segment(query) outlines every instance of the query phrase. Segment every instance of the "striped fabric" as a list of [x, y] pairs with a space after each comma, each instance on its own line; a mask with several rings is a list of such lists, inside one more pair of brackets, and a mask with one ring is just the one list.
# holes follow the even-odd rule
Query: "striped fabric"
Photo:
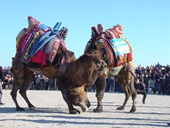
[[110, 39], [111, 44], [113, 45], [116, 56], [123, 55], [131, 52], [130, 51], [128, 44], [123, 40], [125, 39], [122, 38], [116, 38], [114, 39]]

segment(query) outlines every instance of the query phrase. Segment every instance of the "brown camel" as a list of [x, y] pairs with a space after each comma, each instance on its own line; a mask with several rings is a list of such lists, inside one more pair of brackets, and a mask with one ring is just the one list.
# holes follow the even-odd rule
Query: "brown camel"
[[[45, 67], [33, 68], [29, 66], [32, 65], [32, 66], [36, 65], [35, 63], [27, 64], [24, 63], [20, 61], [15, 61], [20, 56], [16, 55], [12, 68], [12, 71], [14, 79], [14, 86], [11, 92], [11, 95], [14, 102], [16, 106], [16, 110], [20, 111], [25, 109], [20, 107], [17, 101], [17, 91], [19, 90], [20, 93], [27, 103], [29, 108], [33, 109], [37, 108], [33, 105], [32, 105], [27, 96], [26, 93], [27, 90], [30, 82], [32, 82], [34, 78], [34, 72], [40, 72], [49, 78], [57, 78], [59, 89], [62, 93], [63, 97], [67, 104], [69, 109], [69, 113], [71, 114], [75, 114], [80, 113], [80, 111], [74, 108], [73, 105], [81, 107], [83, 111], [87, 111], [88, 110], [86, 109], [90, 107], [90, 103], [86, 95], [86, 87], [93, 84], [98, 77], [98, 76], [102, 74], [104, 69], [106, 68], [106, 63], [101, 59], [100, 52], [98, 51], [93, 51], [92, 53], [88, 53], [83, 55], [78, 59], [75, 60], [74, 55], [68, 65], [64, 74], [60, 74], [60, 73], [57, 68], [53, 65], [52, 65]], [[17, 67], [18, 65], [22, 65], [22, 69], [18, 69]]]
[[[97, 81], [101, 83], [104, 82], [105, 84], [105, 81], [101, 79], [99, 79], [99, 76], [103, 76], [105, 73], [106, 68], [107, 66], [105, 62], [101, 59], [101, 56], [100, 51], [96, 50], [93, 50], [90, 52], [86, 55], [86, 54], [79, 58], [79, 60], [72, 62], [70, 62], [68, 67], [64, 75], [58, 77], [57, 81], [59, 86], [59, 90], [61, 90], [63, 97], [67, 104], [71, 114], [78, 114], [81, 112], [73, 107], [73, 105], [78, 106], [80, 106], [84, 112], [87, 111], [90, 106], [90, 102], [88, 99], [87, 95], [87, 91], [91, 85], [93, 85], [95, 81]], [[96, 95], [101, 95], [99, 94], [104, 92], [105, 86], [99, 84]], [[96, 110], [101, 104], [101, 100], [103, 99], [99, 99], [97, 96], [97, 100], [98, 104]]]
[[[17, 48], [15, 57], [13, 59], [12, 71], [14, 79], [14, 85], [11, 94], [13, 100], [16, 106], [16, 110], [20, 111], [25, 109], [20, 107], [17, 100], [17, 94], [18, 90], [21, 95], [24, 99], [28, 105], [31, 110], [36, 108], [29, 100], [27, 96], [26, 92], [30, 83], [34, 80], [34, 72], [42, 74], [49, 78], [58, 78], [58, 85], [63, 97], [67, 104], [69, 109], [69, 114], [76, 114], [81, 112], [74, 108], [73, 105], [81, 107], [83, 111], [87, 111], [87, 108], [90, 107], [90, 103], [87, 97], [86, 92], [86, 87], [94, 83], [99, 76], [104, 73], [106, 68], [106, 64], [101, 58], [101, 54], [98, 50], [93, 50], [81, 56], [80, 58], [76, 59], [73, 52], [66, 49], [64, 40], [66, 36], [67, 30], [66, 28], [60, 30], [56, 29], [58, 24], [55, 26], [55, 30], [51, 30], [51, 28], [47, 27], [36, 20], [32, 17], [28, 17], [29, 24], [28, 28], [21, 31], [17, 37]], [[31, 45], [36, 46], [32, 43], [34, 43], [37, 38], [42, 41], [38, 45], [45, 43], [40, 49], [32, 50], [33, 51], [29, 50], [35, 48]], [[42, 34], [39, 39], [38, 37], [41, 32], [45, 36], [48, 32], [53, 33], [44, 38], [49, 42], [44, 42]], [[32, 39], [30, 35], [34, 35]], [[49, 41], [49, 37], [53, 37]], [[31, 41], [24, 41], [29, 39]], [[25, 49], [22, 47], [26, 47]], [[36, 54], [32, 54], [35, 52]]]
[[[124, 110], [127, 102], [130, 96], [132, 96], [133, 104], [131, 109], [130, 112], [135, 112], [136, 110], [135, 100], [137, 96], [136, 89], [135, 91], [134, 84], [134, 79], [135, 77], [134, 68], [132, 56], [132, 49], [130, 43], [123, 36], [122, 27], [121, 25], [117, 25], [112, 28], [108, 29], [104, 31], [104, 30], [101, 24], [98, 24], [97, 29], [96, 27], [92, 27], [92, 36], [90, 40], [88, 42], [85, 49], [85, 53], [95, 49], [100, 50], [100, 51], [102, 55], [102, 59], [107, 63], [108, 67], [108, 76], [106, 77], [115, 76], [125, 92], [125, 99], [123, 105], [117, 108], [119, 110]], [[103, 111], [101, 105], [100, 109], [96, 109], [97, 112]], [[96, 86], [100, 86], [97, 84], [103, 84], [105, 83], [100, 83], [99, 82], [95, 83]], [[104, 77], [99, 77], [99, 79], [106, 79], [105, 75]], [[102, 96], [103, 98], [103, 94], [99, 94]], [[106, 86], [104, 85], [99, 85], [102, 86]]]

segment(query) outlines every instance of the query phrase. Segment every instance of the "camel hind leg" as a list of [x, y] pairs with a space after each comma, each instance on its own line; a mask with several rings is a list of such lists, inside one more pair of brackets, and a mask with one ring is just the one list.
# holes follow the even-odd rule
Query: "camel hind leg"
[[137, 93], [135, 88], [134, 87], [134, 77], [131, 73], [131, 82], [129, 84], [129, 86], [128, 86], [131, 91], [131, 95], [133, 103], [131, 104], [133, 104], [131, 109], [130, 112], [135, 112], [136, 110], [136, 100], [135, 102], [137, 95]]
[[25, 110], [25, 109], [19, 106], [17, 99], [17, 93], [19, 89], [21, 91], [19, 91], [21, 95], [25, 100], [30, 108], [33, 107], [33, 106], [28, 99], [26, 93], [27, 87], [28, 89], [29, 83], [33, 80], [34, 76], [34, 75], [35, 74], [24, 66], [18, 73], [15, 69], [17, 68], [16, 65], [15, 63], [12, 68], [12, 71], [14, 79], [14, 85], [12, 90], [10, 94], [11, 94], [11, 96], [16, 106], [16, 110], [19, 111]]
[[120, 82], [121, 85], [125, 93], [125, 98], [122, 106], [118, 107], [117, 110], [124, 110], [128, 100], [129, 100], [130, 96], [130, 93], [129, 93], [127, 85], [125, 85], [125, 84]]
[[23, 97], [27, 104], [30, 109], [35, 109], [37, 108], [33, 105], [32, 105], [27, 96], [27, 93], [26, 92], [28, 88], [30, 83], [33, 81], [34, 77], [34, 72], [30, 70], [27, 68], [25, 70], [24, 80], [22, 85], [19, 91], [20, 95]]
[[13, 100], [16, 106], [16, 110], [19, 111], [25, 110], [23, 109], [25, 108], [21, 108], [18, 103], [17, 98], [17, 93], [19, 89], [19, 85], [21, 85], [17, 82], [16, 81], [14, 77], [14, 85], [12, 90], [11, 93], [10, 93]]
[[125, 99], [123, 105], [117, 108], [119, 110], [124, 110], [128, 100], [130, 97], [131, 96], [132, 96], [133, 104], [131, 109], [130, 112], [134, 112], [136, 111], [136, 107], [135, 100], [137, 95], [134, 87], [134, 76], [131, 72], [127, 71], [121, 70], [118, 76], [118, 80], [122, 87], [125, 92]]

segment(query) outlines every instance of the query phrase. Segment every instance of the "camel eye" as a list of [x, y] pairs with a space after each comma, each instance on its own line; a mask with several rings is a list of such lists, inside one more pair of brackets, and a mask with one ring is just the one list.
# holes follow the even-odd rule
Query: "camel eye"
[[96, 59], [95, 62], [96, 64], [100, 64], [102, 62], [98, 59]]

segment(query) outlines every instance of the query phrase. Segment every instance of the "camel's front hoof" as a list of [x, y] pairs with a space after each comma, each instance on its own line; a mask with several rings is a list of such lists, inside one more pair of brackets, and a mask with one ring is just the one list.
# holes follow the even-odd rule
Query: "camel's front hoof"
[[122, 106], [120, 107], [118, 107], [117, 110], [124, 110], [126, 108]]
[[93, 112], [94, 112], [98, 113], [103, 112], [103, 108], [102, 107], [98, 107], [94, 109]]
[[76, 109], [72, 109], [74, 110], [70, 110], [69, 113], [72, 114], [80, 114], [80, 111]]

